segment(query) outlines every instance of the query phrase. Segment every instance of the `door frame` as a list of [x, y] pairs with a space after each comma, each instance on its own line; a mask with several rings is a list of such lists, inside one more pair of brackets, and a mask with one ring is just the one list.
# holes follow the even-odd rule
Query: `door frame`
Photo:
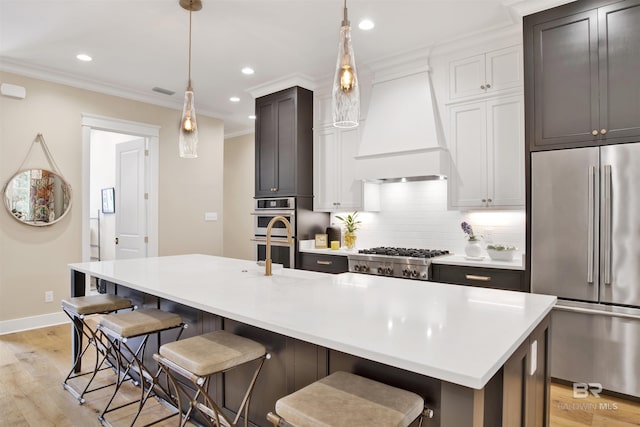
[[81, 237], [82, 259], [84, 263], [90, 261], [90, 232], [89, 228], [90, 206], [89, 184], [90, 176], [90, 170], [91, 130], [97, 130], [126, 134], [145, 138], [146, 146], [149, 153], [146, 164], [145, 177], [148, 195], [146, 215], [148, 241], [147, 252], [148, 257], [158, 256], [158, 216], [159, 134], [160, 126], [95, 115], [90, 113], [81, 113], [82, 143], [82, 183], [81, 187], [82, 199], [82, 230]]

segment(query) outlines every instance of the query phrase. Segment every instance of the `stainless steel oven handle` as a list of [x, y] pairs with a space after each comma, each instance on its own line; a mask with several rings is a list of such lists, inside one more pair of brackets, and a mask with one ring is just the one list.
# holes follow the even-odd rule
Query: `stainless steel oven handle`
[[295, 211], [291, 210], [292, 211], [265, 211], [251, 212], [250, 215], [255, 216], [275, 216], [279, 215], [286, 216], [295, 216]]
[[[274, 246], [294, 246], [289, 242], [285, 239], [278, 239], [272, 236], [271, 240], [271, 244]], [[251, 238], [250, 241], [258, 243], [266, 244], [266, 238]]]

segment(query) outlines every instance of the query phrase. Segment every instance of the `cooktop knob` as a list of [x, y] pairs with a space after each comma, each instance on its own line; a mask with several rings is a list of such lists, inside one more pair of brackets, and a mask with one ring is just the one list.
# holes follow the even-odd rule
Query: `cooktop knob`
[[402, 273], [403, 275], [403, 277], [411, 277], [411, 271], [408, 269], [404, 269]]
[[419, 272], [417, 270], [413, 270], [411, 274], [412, 278], [413, 276], [414, 278], [419, 276]]
[[367, 272], [369, 271], [369, 267], [365, 265], [361, 265], [360, 268], [361, 266], [361, 271], [363, 272]]
[[377, 273], [380, 274], [384, 274], [384, 271], [382, 267], [378, 267], [377, 269]]
[[394, 274], [393, 273], [393, 269], [389, 267], [388, 266], [385, 270], [385, 274], [390, 275]]

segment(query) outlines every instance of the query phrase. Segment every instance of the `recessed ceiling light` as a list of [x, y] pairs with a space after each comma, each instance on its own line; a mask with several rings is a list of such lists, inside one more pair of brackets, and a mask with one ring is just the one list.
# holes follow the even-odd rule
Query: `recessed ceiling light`
[[240, 98], [238, 97], [232, 96], [234, 97], [230, 97], [229, 100], [232, 102], [239, 102], [240, 100]]
[[255, 120], [256, 118], [256, 116], [254, 115], [249, 115], [248, 118], [252, 120]]
[[250, 75], [254, 74], [255, 71], [251, 68], [250, 67], [246, 67], [242, 69], [241, 72], [246, 75]]
[[361, 30], [369, 30], [373, 29], [375, 25], [371, 20], [365, 19], [360, 22], [358, 26]]
[[86, 54], [78, 54], [76, 57], [77, 59], [81, 61], [88, 62], [92, 61], [92, 57]]

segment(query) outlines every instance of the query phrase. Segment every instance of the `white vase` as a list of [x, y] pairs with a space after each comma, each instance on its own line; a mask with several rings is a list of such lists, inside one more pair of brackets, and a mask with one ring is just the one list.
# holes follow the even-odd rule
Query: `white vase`
[[469, 240], [466, 245], [465, 248], [465, 254], [469, 257], [477, 258], [481, 256], [482, 250], [480, 243], [478, 240]]

